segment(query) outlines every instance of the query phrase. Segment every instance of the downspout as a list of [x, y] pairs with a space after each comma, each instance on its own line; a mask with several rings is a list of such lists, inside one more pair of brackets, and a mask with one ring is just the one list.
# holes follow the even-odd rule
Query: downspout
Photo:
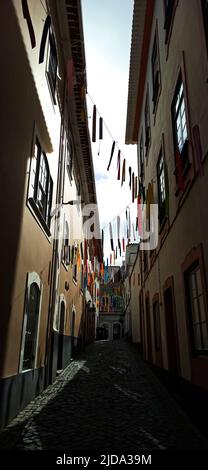
[[[45, 362], [46, 366], [45, 383], [45, 388], [52, 382], [52, 368], [53, 358], [52, 341], [52, 337], [54, 318], [56, 299], [57, 291], [56, 293], [57, 275], [59, 263], [59, 231], [60, 211], [60, 207], [58, 211], [55, 215], [54, 232], [53, 249], [50, 282], [49, 306], [48, 317], [47, 333], [46, 342], [46, 349]], [[65, 76], [64, 82], [63, 99], [61, 113], [59, 153], [57, 184], [56, 202], [56, 206], [59, 206], [62, 202], [62, 185], [64, 173], [64, 158], [63, 147], [64, 125], [65, 116], [66, 94], [66, 74]]]

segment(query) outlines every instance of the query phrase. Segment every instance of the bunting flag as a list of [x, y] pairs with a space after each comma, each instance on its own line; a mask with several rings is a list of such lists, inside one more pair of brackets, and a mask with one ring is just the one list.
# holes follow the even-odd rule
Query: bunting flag
[[177, 147], [175, 156], [176, 160], [176, 168], [177, 182], [179, 189], [183, 191], [184, 189], [184, 184], [183, 171], [182, 166], [181, 155], [178, 148]]
[[113, 141], [111, 152], [109, 163], [107, 169], [108, 172], [109, 170], [113, 156], [114, 151], [115, 147], [115, 141]]
[[120, 251], [121, 254], [121, 250], [120, 235], [120, 216], [117, 216], [117, 233], [118, 247]]
[[136, 199], [138, 194], [137, 195], [138, 189], [138, 179], [136, 175], [135, 180], [135, 194], [134, 198]]
[[130, 211], [129, 209], [128, 223], [129, 231], [128, 229], [129, 234], [128, 241], [130, 241], [131, 237], [131, 216]]
[[196, 124], [193, 128], [193, 138], [194, 144], [195, 156], [197, 163], [199, 174], [200, 176], [204, 176], [204, 173], [202, 161], [202, 152], [200, 135], [199, 126], [197, 125]]
[[143, 234], [142, 225], [142, 209], [140, 195], [138, 195], [137, 202], [137, 212], [138, 226], [138, 230], [140, 237], [141, 239]]
[[83, 260], [84, 259], [83, 248], [83, 244], [81, 241], [80, 246], [81, 259]]
[[127, 208], [125, 213], [126, 215], [126, 234], [128, 240], [129, 238], [129, 233], [128, 218], [128, 213]]
[[43, 29], [41, 41], [40, 45], [39, 60], [39, 64], [41, 64], [44, 60], [45, 48], [46, 44], [47, 36], [49, 32], [51, 24], [51, 17], [48, 15], [46, 18]]
[[118, 153], [117, 166], [118, 171], [117, 180], [120, 180], [120, 150], [118, 150]]
[[142, 196], [142, 183], [139, 179], [139, 195], [141, 199]]
[[93, 112], [92, 127], [92, 142], [96, 142], [96, 113], [97, 115], [96, 109], [96, 105], [94, 105], [93, 108]]
[[95, 237], [93, 237], [93, 241], [94, 251], [94, 256], [97, 257], [97, 241]]
[[72, 56], [69, 60], [68, 58], [67, 67], [67, 83], [68, 95], [69, 97], [72, 96], [73, 92], [74, 78], [74, 67], [73, 60]]
[[75, 249], [74, 251], [74, 245], [72, 245], [71, 256], [71, 264], [73, 264], [74, 258], [74, 253]]
[[101, 116], [99, 119], [99, 140], [102, 140], [103, 138], [103, 119]]
[[125, 181], [125, 174], [126, 160], [125, 159], [123, 161], [122, 172], [121, 187]]
[[110, 222], [109, 225], [110, 238], [111, 248], [113, 252], [114, 249], [113, 238], [112, 225]]
[[31, 18], [28, 6], [28, 4], [27, 0], [22, 0], [22, 7], [23, 15], [27, 22], [27, 25], [30, 37], [31, 45], [33, 49], [36, 45], [36, 42], [35, 35]]
[[120, 240], [118, 240], [119, 244], [118, 245], [120, 254], [120, 258], [122, 256], [122, 252]]
[[134, 241], [136, 241], [135, 230], [133, 222], [132, 225], [132, 229], [133, 237]]
[[81, 259], [79, 249], [77, 249], [77, 266], [80, 270], [81, 263]]
[[134, 175], [134, 171], [132, 174], [132, 203], [134, 203], [135, 193], [135, 188]]
[[131, 190], [131, 184], [132, 180], [131, 182], [132, 179], [132, 175], [131, 177], [132, 171], [131, 167], [129, 167], [129, 186]]

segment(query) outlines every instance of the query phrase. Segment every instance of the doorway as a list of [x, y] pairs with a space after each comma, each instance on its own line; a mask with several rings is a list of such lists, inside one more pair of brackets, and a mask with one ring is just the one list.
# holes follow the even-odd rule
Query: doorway
[[121, 338], [121, 327], [120, 323], [114, 323], [113, 326], [113, 340], [116, 340]]
[[164, 291], [164, 303], [165, 311], [166, 333], [167, 345], [168, 365], [168, 369], [172, 372], [178, 374], [179, 370], [178, 352], [177, 335], [177, 330], [175, 312], [173, 292], [173, 287], [169, 285]]
[[63, 366], [63, 347], [64, 335], [65, 317], [65, 305], [64, 301], [61, 301], [60, 308], [60, 315], [59, 332], [58, 351], [58, 370], [62, 370]]
[[150, 312], [150, 307], [149, 296], [147, 296], [145, 300], [146, 314], [146, 324], [147, 342], [147, 360], [150, 362], [152, 362], [152, 347], [151, 330]]

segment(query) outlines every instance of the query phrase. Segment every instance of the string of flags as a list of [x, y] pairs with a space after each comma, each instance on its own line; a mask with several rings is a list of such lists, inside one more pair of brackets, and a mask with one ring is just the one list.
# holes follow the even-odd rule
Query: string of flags
[[131, 164], [129, 164], [127, 160], [122, 153], [110, 131], [99, 112], [96, 105], [93, 100], [88, 91], [87, 90], [87, 94], [93, 106], [92, 119], [92, 141], [94, 144], [97, 140], [97, 123], [99, 119], [99, 145], [98, 156], [100, 153], [100, 141], [103, 140], [103, 124], [112, 140], [112, 144], [111, 148], [109, 161], [107, 167], [107, 171], [109, 171], [115, 154], [116, 148], [117, 146], [117, 180], [121, 182], [121, 187], [126, 181], [126, 166], [128, 166], [129, 176], [129, 187], [132, 192], [132, 202], [134, 202], [137, 197], [138, 187], [136, 172], [132, 168]]
[[[96, 105], [88, 92], [86, 92], [93, 106], [92, 121], [92, 142], [95, 143], [97, 135], [96, 131], [99, 118], [99, 147], [98, 156], [100, 152], [100, 142], [103, 138], [103, 123], [104, 124], [112, 141], [109, 159], [107, 166], [106, 171], [110, 171], [112, 166], [112, 162], [115, 155], [115, 150], [117, 146], [116, 179], [121, 182], [121, 188], [126, 181], [131, 192], [131, 203], [137, 202], [137, 206], [136, 217], [134, 221], [131, 221], [131, 212], [129, 207], [124, 209], [121, 213], [102, 228], [102, 249], [104, 249], [104, 238], [109, 236], [111, 252], [107, 258], [107, 264], [114, 264], [117, 259], [122, 256], [122, 253], [125, 253], [126, 246], [131, 240], [135, 242], [139, 240], [142, 235], [142, 218], [143, 204], [149, 200], [148, 193], [143, 184], [142, 178], [139, 178], [134, 170], [122, 153], [108, 127], [101, 116]], [[120, 235], [121, 229], [121, 215], [125, 213], [125, 221], [123, 221], [123, 232], [122, 236]], [[151, 192], [149, 187], [149, 196]], [[114, 223], [117, 219], [117, 225]], [[127, 169], [128, 171], [128, 179], [127, 176]], [[102, 130], [100, 133], [100, 127]], [[124, 224], [126, 228], [124, 230]], [[100, 125], [101, 120], [102, 125]]]

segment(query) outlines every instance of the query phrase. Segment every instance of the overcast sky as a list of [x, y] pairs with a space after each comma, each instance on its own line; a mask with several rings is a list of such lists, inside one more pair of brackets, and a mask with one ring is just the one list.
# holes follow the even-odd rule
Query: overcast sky
[[[136, 146], [125, 146], [125, 136], [128, 90], [129, 67], [133, 10], [133, 0], [82, 0], [82, 6], [87, 74], [88, 94], [96, 105], [99, 112], [121, 151], [128, 162], [126, 169], [126, 182], [121, 189], [121, 182], [117, 180], [117, 158], [118, 148], [116, 148], [109, 172], [107, 170], [112, 144], [112, 139], [104, 125], [103, 138], [101, 142], [99, 155], [99, 142], [92, 143], [92, 147], [101, 227], [105, 226], [131, 203], [131, 192], [128, 185], [128, 163], [132, 165], [132, 170], [137, 172], [137, 151]], [[88, 108], [89, 128], [92, 129], [92, 113], [93, 105], [90, 98], [87, 98]], [[109, 235], [108, 225], [105, 230], [105, 235]], [[109, 247], [104, 256], [109, 255]], [[132, 208], [134, 212], [136, 207]]]

